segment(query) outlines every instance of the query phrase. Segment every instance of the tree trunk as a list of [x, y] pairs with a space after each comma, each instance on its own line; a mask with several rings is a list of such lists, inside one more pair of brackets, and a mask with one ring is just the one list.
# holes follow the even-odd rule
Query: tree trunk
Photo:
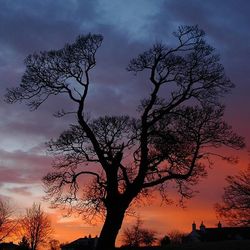
[[116, 207], [113, 207], [109, 209], [107, 209], [107, 213], [103, 227], [101, 231], [96, 250], [113, 250], [115, 247], [115, 241], [122, 224], [126, 208], [123, 208], [119, 207], [119, 204], [116, 204]]

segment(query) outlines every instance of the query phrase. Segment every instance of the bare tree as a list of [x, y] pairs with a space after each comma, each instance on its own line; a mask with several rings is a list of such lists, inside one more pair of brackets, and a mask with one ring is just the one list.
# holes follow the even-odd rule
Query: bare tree
[[123, 242], [126, 246], [133, 247], [146, 246], [150, 246], [154, 243], [155, 243], [157, 239], [156, 237], [156, 233], [153, 231], [142, 227], [143, 223], [142, 220], [141, 220], [138, 218], [135, 224], [129, 228], [126, 228], [123, 233]]
[[31, 250], [36, 250], [41, 246], [48, 242], [50, 236], [52, 233], [52, 229], [50, 220], [46, 214], [45, 214], [41, 208], [41, 205], [39, 204], [34, 203], [32, 207], [26, 210], [26, 214], [22, 220], [21, 221], [21, 226], [22, 234], [25, 235], [29, 243], [30, 247]]
[[53, 239], [49, 241], [49, 246], [50, 250], [60, 250], [60, 242], [58, 241], [59, 240]]
[[17, 225], [17, 220], [15, 220], [12, 218], [14, 211], [13, 209], [8, 202], [1, 199], [0, 200], [0, 242], [2, 241], [13, 233]]
[[[173, 34], [177, 41], [176, 46], [169, 46], [159, 43], [143, 53], [129, 63], [127, 70], [136, 74], [142, 72], [148, 76], [151, 87], [150, 93], [141, 103], [138, 109], [138, 115], [134, 118], [126, 116], [106, 116], [95, 119], [90, 118], [86, 109], [86, 99], [91, 82], [90, 73], [96, 64], [95, 55], [103, 40], [101, 35], [90, 35], [78, 37], [75, 43], [66, 45], [63, 49], [38, 53], [28, 56], [25, 62], [27, 67], [19, 87], [10, 89], [6, 95], [6, 100], [11, 103], [18, 101], [26, 101], [31, 109], [37, 109], [47, 98], [61, 94], [66, 94], [76, 107], [75, 112], [61, 111], [57, 113], [59, 117], [70, 113], [76, 115], [77, 124], [61, 134], [58, 140], [52, 140], [49, 144], [49, 149], [57, 156], [54, 166], [54, 171], [48, 174], [44, 179], [47, 189], [47, 193], [53, 204], [57, 205], [70, 203], [75, 206], [84, 214], [90, 215], [103, 213], [106, 217], [98, 242], [98, 249], [112, 249], [123, 220], [125, 213], [136, 197], [147, 193], [155, 187], [165, 198], [168, 192], [168, 182], [175, 182], [178, 191], [182, 196], [187, 198], [192, 196], [192, 187], [201, 177], [206, 175], [206, 166], [211, 164], [211, 156], [216, 154], [211, 149], [223, 146], [239, 149], [244, 146], [243, 139], [232, 132], [232, 128], [223, 121], [224, 108], [219, 101], [220, 97], [227, 93], [233, 86], [231, 82], [225, 75], [223, 67], [219, 62], [219, 57], [214, 53], [214, 49], [206, 43], [203, 31], [196, 26], [182, 26]], [[90, 178], [88, 183], [83, 175]]]
[[224, 189], [224, 193], [222, 199], [222, 204], [216, 204], [216, 209], [218, 214], [227, 222], [231, 225], [250, 226], [250, 166], [245, 171], [241, 171], [238, 175], [234, 176], [227, 176], [226, 180], [228, 184]]
[[156, 232], [152, 230], [147, 229], [143, 229], [142, 232], [142, 238], [141, 242], [143, 246], [151, 246], [157, 241]]
[[183, 240], [183, 237], [187, 236], [185, 235], [186, 234], [178, 230], [173, 230], [169, 232], [168, 235], [170, 239], [170, 242], [173, 244], [181, 244]]
[[161, 239], [160, 240], [159, 244], [160, 242], [160, 246], [165, 247], [167, 247], [171, 242], [170, 237], [166, 235]]

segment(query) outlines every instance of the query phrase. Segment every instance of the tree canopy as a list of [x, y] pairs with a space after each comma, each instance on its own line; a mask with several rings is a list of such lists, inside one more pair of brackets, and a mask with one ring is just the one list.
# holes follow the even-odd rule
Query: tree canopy
[[[66, 94], [75, 105], [75, 111], [70, 113], [75, 114], [76, 122], [57, 139], [48, 143], [49, 149], [56, 157], [54, 164], [54, 170], [44, 177], [48, 195], [55, 205], [70, 203], [75, 206], [83, 213], [92, 214], [104, 212], [105, 220], [99, 239], [98, 248], [112, 248], [121, 225], [126, 211], [136, 197], [148, 193], [154, 186], [166, 197], [168, 190], [168, 182], [175, 182], [178, 192], [184, 197], [191, 197], [192, 193], [191, 187], [196, 184], [199, 178], [206, 175], [206, 168], [210, 163], [210, 157], [214, 153], [209, 149], [226, 146], [236, 149], [241, 149], [244, 145], [243, 138], [235, 134], [232, 129], [223, 119], [224, 108], [219, 99], [234, 86], [225, 74], [223, 66], [219, 63], [219, 57], [205, 40], [205, 33], [196, 26], [181, 26], [173, 34], [176, 39], [176, 45], [172, 46], [161, 43], [157, 43], [130, 61], [127, 70], [135, 74], [145, 74], [148, 78], [151, 89], [148, 95], [140, 102], [137, 115], [130, 117], [125, 114], [120, 116], [112, 116], [108, 115], [93, 119], [88, 114], [86, 107], [88, 91], [91, 86], [91, 71], [96, 65], [96, 53], [104, 38], [100, 35], [89, 34], [85, 36], [79, 36], [74, 43], [65, 45], [62, 49], [31, 54], [25, 59], [26, 69], [19, 87], [9, 89], [6, 95], [6, 100], [11, 103], [18, 101], [26, 101], [30, 109], [36, 109], [51, 96]], [[70, 112], [62, 109], [57, 116], [64, 116]], [[91, 178], [87, 180], [83, 176], [87, 176]]]
[[250, 226], [250, 166], [246, 170], [242, 171], [237, 175], [233, 176], [228, 176], [226, 179], [228, 185], [224, 188], [224, 192], [221, 203], [216, 205], [216, 209], [218, 214], [227, 222], [231, 225]]
[[51, 222], [48, 216], [42, 209], [40, 204], [38, 204], [34, 203], [32, 207], [26, 210], [26, 215], [22, 218], [20, 222], [21, 224], [21, 229], [22, 235], [25, 235], [25, 240], [27, 240], [29, 244], [31, 250], [36, 250], [38, 249], [45, 244], [46, 244], [53, 231], [52, 229]]
[[14, 210], [13, 208], [7, 200], [0, 198], [0, 242], [7, 238], [8, 237], [15, 231], [16, 227], [17, 227], [18, 221], [13, 218]]

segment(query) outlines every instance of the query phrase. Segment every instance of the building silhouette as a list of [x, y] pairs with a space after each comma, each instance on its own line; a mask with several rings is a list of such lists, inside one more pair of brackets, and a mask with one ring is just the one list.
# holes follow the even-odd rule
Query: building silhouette
[[10, 243], [0, 243], [0, 250], [18, 250], [19, 248], [20, 247], [12, 242], [8, 242]]
[[194, 221], [192, 225], [192, 230], [183, 240], [187, 242], [194, 242], [211, 241], [215, 241], [236, 240], [243, 240], [250, 239], [250, 227], [222, 227], [222, 224], [219, 222], [216, 228], [207, 228], [202, 221], [199, 228], [198, 230]]
[[95, 249], [95, 248], [97, 244], [98, 238], [97, 236], [93, 238], [92, 238], [90, 234], [88, 237], [86, 235], [84, 238], [80, 238], [74, 241], [69, 243], [62, 246], [61, 245], [61, 250], [91, 250]]

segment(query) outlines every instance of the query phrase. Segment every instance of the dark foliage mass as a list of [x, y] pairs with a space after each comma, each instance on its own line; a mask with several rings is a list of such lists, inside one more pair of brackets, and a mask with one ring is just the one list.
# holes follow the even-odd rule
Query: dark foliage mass
[[216, 209], [219, 215], [226, 221], [231, 225], [250, 226], [250, 166], [245, 171], [241, 171], [238, 175], [234, 176], [228, 176], [226, 179], [228, 184], [225, 188], [221, 203], [216, 205]]
[[113, 247], [125, 213], [136, 198], [147, 194], [155, 186], [166, 199], [168, 192], [168, 182], [175, 182], [178, 191], [182, 196], [187, 198], [192, 196], [192, 185], [196, 184], [199, 178], [206, 175], [206, 168], [211, 162], [212, 148], [223, 146], [239, 149], [244, 146], [243, 139], [235, 134], [230, 127], [223, 120], [224, 107], [220, 103], [220, 98], [234, 86], [226, 76], [218, 57], [211, 46], [207, 44], [204, 38], [205, 33], [196, 26], [182, 26], [173, 34], [177, 41], [175, 46], [169, 46], [159, 42], [149, 49], [130, 61], [127, 70], [136, 74], [143, 74], [147, 76], [151, 85], [150, 93], [140, 103], [136, 117], [120, 116], [106, 116], [91, 120], [85, 107], [86, 99], [91, 82], [90, 71], [96, 64], [95, 54], [101, 45], [103, 39], [102, 35], [95, 35], [79, 36], [74, 44], [67, 44], [63, 49], [38, 53], [28, 56], [25, 61], [26, 69], [19, 87], [10, 89], [6, 95], [6, 100], [11, 103], [17, 101], [26, 101], [31, 109], [36, 109], [49, 97], [61, 94], [68, 95], [69, 99], [74, 103], [76, 108], [74, 112], [63, 110], [58, 113], [58, 117], [70, 113], [75, 115], [77, 123], [61, 134], [59, 139], [49, 141], [49, 149], [56, 157], [53, 171], [43, 178], [47, 193], [54, 205], [70, 204], [86, 215], [104, 213], [105, 221], [99, 238], [98, 249], [108, 249]]

